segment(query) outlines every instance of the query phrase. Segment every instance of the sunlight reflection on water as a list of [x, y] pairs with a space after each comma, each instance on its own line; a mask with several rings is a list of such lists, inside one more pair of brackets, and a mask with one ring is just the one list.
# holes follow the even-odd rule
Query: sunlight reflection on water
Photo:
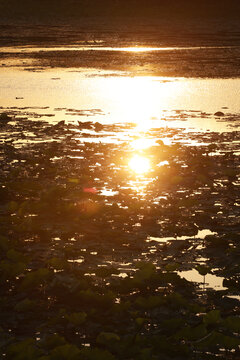
[[135, 150], [142, 150], [154, 145], [155, 141], [154, 139], [149, 139], [142, 137], [141, 138], [134, 140], [131, 142], [131, 147]]
[[197, 270], [193, 269], [192, 270], [184, 271], [179, 272], [179, 275], [189, 281], [191, 281], [199, 283], [203, 283], [205, 288], [213, 288], [217, 290], [226, 290], [227, 288], [223, 286], [223, 283], [224, 277], [220, 277], [213, 274], [207, 274], [204, 280], [204, 276], [200, 275]]
[[[124, 52], [153, 52], [170, 51], [193, 50], [216, 49], [222, 49], [235, 48], [232, 46], [183, 46], [179, 47], [175, 46], [169, 47], [161, 47], [139, 46], [118, 47], [106, 46], [98, 46], [90, 44], [92, 45], [76, 46], [67, 45], [63, 46], [56, 46], [52, 47], [50, 46], [46, 47], [32, 46], [16, 46], [12, 47], [10, 46], [4, 47], [0, 47], [0, 51], [3, 53], [26, 53], [41, 52], [64, 51], [108, 51], [113, 52], [111, 51]], [[98, 41], [99, 44], [102, 41]]]
[[151, 165], [150, 164], [150, 160], [146, 157], [141, 156], [137, 154], [130, 159], [129, 164], [130, 169], [134, 171], [134, 172], [138, 174], [142, 174], [147, 173], [150, 169]]
[[[200, 130], [224, 131], [228, 129], [226, 122], [217, 120], [213, 114], [225, 107], [229, 108], [223, 111], [229, 113], [236, 113], [240, 111], [239, 105], [240, 79], [191, 79], [177, 78], [116, 76], [104, 77], [106, 72], [89, 69], [80, 69], [76, 72], [62, 69], [56, 69], [40, 72], [20, 71], [13, 68], [1, 68], [0, 73], [1, 78], [0, 95], [1, 107], [15, 107], [19, 109], [25, 107], [48, 107], [48, 109], [37, 110], [41, 114], [52, 113], [53, 117], [42, 117], [42, 119], [52, 122], [56, 122], [65, 119], [69, 122], [84, 121], [89, 119], [103, 123], [118, 123], [127, 122], [136, 123], [138, 131], [145, 131], [153, 127], [182, 127], [188, 129], [192, 128]], [[207, 115], [199, 113], [195, 111], [207, 112]], [[51, 81], [58, 76], [59, 81]], [[101, 112], [92, 111], [101, 108]], [[178, 113], [181, 109], [185, 114]], [[72, 112], [68, 109], [78, 110]]]

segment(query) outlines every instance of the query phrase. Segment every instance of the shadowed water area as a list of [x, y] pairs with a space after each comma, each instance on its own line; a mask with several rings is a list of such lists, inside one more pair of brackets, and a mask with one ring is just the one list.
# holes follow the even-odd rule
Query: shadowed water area
[[195, 31], [169, 34], [165, 28], [160, 34], [152, 27], [133, 31], [108, 29], [91, 31], [71, 26], [27, 26], [19, 28], [19, 37], [12, 26], [2, 26], [0, 41], [0, 195], [1, 199], [0, 216], [1, 231], [0, 240], [0, 353], [3, 359], [82, 360], [238, 359], [240, 341], [239, 244], [240, 168], [239, 153], [240, 95], [239, 58], [240, 50], [239, 33], [230, 26], [226, 32]]

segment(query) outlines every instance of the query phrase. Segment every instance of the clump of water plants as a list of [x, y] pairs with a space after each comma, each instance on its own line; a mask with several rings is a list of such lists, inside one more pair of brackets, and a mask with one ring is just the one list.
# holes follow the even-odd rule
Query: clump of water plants
[[[11, 144], [6, 141], [0, 147], [3, 162], [0, 181], [1, 210], [0, 217], [0, 349], [1, 357], [10, 360], [90, 360], [211, 359], [233, 359], [239, 356], [240, 337], [239, 286], [239, 161], [229, 134], [208, 134], [209, 139], [215, 142], [220, 155], [207, 145], [189, 146], [175, 144], [165, 145], [159, 140], [154, 146], [140, 152], [140, 156], [148, 156], [153, 165], [148, 173], [136, 176], [128, 167], [126, 160], [132, 155], [131, 141], [111, 143], [79, 141], [74, 127], [63, 123], [52, 126], [46, 122], [17, 121]], [[23, 130], [27, 132], [31, 127], [40, 141], [18, 144], [17, 138]], [[224, 281], [220, 289], [208, 286], [208, 276], [223, 277]], [[187, 280], [182, 274], [193, 269], [203, 278], [203, 282]], [[163, 130], [169, 138], [186, 136], [181, 130]], [[100, 133], [109, 126], [89, 123], [88, 126]], [[155, 130], [148, 136], [161, 137], [163, 129]], [[6, 124], [5, 130], [10, 137], [13, 129]], [[191, 134], [200, 141], [205, 135]], [[133, 126], [127, 124], [128, 131], [135, 131]], [[82, 123], [77, 127], [87, 128]]]

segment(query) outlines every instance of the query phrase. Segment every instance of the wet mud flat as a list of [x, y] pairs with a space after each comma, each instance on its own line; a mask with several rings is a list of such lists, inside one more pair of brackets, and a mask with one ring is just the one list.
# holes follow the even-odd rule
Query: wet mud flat
[[[134, 76], [139, 75], [170, 76], [230, 78], [239, 77], [240, 30], [236, 23], [204, 24], [193, 23], [191, 27], [183, 23], [174, 24], [163, 21], [161, 25], [157, 24], [139, 25], [134, 24], [126, 26], [118, 24], [96, 24], [91, 26], [86, 24], [78, 25], [22, 25], [0, 25], [0, 66], [5, 67], [15, 66], [35, 71], [57, 67], [62, 68], [90, 68], [123, 71], [127, 71]], [[144, 52], [132, 51], [122, 51], [123, 48], [139, 48], [137, 47], [158, 48], [165, 51], [150, 51]]]
[[202, 22], [199, 18], [199, 21], [177, 21], [173, 22], [167, 19], [162, 19], [158, 22], [152, 18], [147, 22], [130, 19], [124, 24], [115, 18], [113, 23], [82, 18], [75, 23], [63, 22], [48, 23], [19, 21], [3, 23], [3, 19], [1, 19], [0, 30], [0, 42], [1, 46], [63, 46], [99, 44], [112, 47], [119, 46], [155, 46], [160, 45], [165, 47], [168, 46], [229, 46], [240, 45], [239, 35], [240, 29], [238, 19], [227, 21], [216, 20]]
[[59, 50], [57, 46], [53, 49], [44, 48], [39, 50], [32, 48], [30, 53], [27, 48], [18, 49], [14, 48], [15, 51], [10, 51], [5, 47], [3, 52], [0, 48], [0, 60], [2, 67], [13, 67], [23, 68], [29, 71], [41, 71], [53, 68], [91, 68], [116, 71], [124, 71], [133, 76], [171, 76], [190, 77], [232, 78], [240, 76], [239, 67], [239, 62], [240, 46], [208, 47], [172, 47], [157, 51], [138, 52], [136, 47], [127, 51], [122, 51], [122, 47], [115, 48], [90, 46], [84, 49], [80, 46], [79, 49], [63, 48]]
[[[186, 132], [183, 128], [159, 127], [141, 131], [132, 123], [107, 124], [91, 121], [58, 122], [54, 123], [37, 116], [38, 109], [26, 109], [25, 117], [19, 109], [2, 109], [0, 134], [1, 184], [0, 288], [0, 346], [2, 358], [10, 359], [42, 359], [140, 359], [235, 359], [239, 358], [240, 332], [239, 253], [240, 249], [239, 196], [240, 173], [239, 148], [240, 134], [235, 124], [238, 118], [236, 114], [226, 119], [232, 127], [232, 132]], [[148, 170], [142, 173], [130, 165], [130, 159], [137, 157], [150, 160]], [[150, 146], [139, 146], [144, 140], [150, 141]], [[176, 113], [173, 120], [177, 120], [181, 113]], [[26, 111], [36, 112], [36, 117]], [[225, 120], [219, 114], [219, 121]]]

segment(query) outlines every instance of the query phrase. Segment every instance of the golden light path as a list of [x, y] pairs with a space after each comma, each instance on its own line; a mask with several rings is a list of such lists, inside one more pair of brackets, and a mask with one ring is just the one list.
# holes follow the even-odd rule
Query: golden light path
[[130, 159], [129, 164], [130, 169], [136, 173], [137, 174], [143, 174], [149, 171], [151, 166], [150, 165], [150, 160], [147, 158], [143, 156], [137, 155], [135, 155]]
[[[0, 71], [1, 85], [1, 107], [27, 107], [31, 104], [43, 110], [37, 110], [43, 114], [47, 113], [44, 107], [48, 106], [54, 117], [49, 120], [56, 122], [60, 121], [64, 118], [68, 122], [76, 121], [76, 114], [73, 115], [65, 109], [87, 110], [86, 114], [81, 114], [83, 121], [89, 121], [89, 115], [94, 116], [92, 120], [97, 122], [110, 124], [128, 122], [137, 124], [136, 131], [146, 131], [151, 128], [166, 127], [186, 127], [186, 129], [197, 129], [223, 132], [229, 130], [227, 123], [217, 121], [213, 115], [210, 119], [191, 116], [182, 119], [174, 110], [201, 111], [212, 114], [224, 107], [228, 108], [227, 112], [239, 112], [240, 79], [191, 79], [150, 76], [130, 76], [123, 72], [80, 68], [78, 72], [61, 69], [53, 69], [37, 72], [23, 71], [13, 67], [2, 67]], [[93, 112], [92, 109], [100, 109], [100, 112]], [[130, 69], [134, 74], [134, 66]], [[53, 82], [52, 79], [60, 79]], [[142, 67], [138, 67], [139, 72]]]
[[1, 53], [28, 53], [37, 52], [42, 51], [40, 52], [61, 51], [98, 51], [133, 52], [153, 52], [172, 51], [193, 50], [216, 49], [227, 49], [232, 46], [204, 46], [198, 47], [200, 46], [178, 47], [158, 47], [140, 46], [120, 47], [102, 46], [98, 46], [90, 44], [91, 45], [80, 46], [82, 45], [76, 46], [56, 46], [52, 47], [50, 46], [46, 47], [30, 46], [24, 46], [4, 47], [0, 47]]
[[153, 139], [146, 138], [142, 136], [141, 137], [137, 139], [132, 141], [131, 143], [131, 147], [135, 150], [143, 150], [148, 148], [154, 145], [155, 144], [155, 140]]
[[[166, 114], [163, 110], [169, 106], [170, 102], [172, 107], [176, 107], [176, 97], [180, 97], [184, 89], [179, 89], [179, 82], [170, 80], [166, 78], [163, 84], [159, 78], [144, 76], [146, 77], [114, 77], [104, 82], [104, 93], [107, 99], [111, 98], [112, 99], [110, 112], [116, 122], [124, 120], [124, 121], [134, 123], [136, 124], [136, 131], [146, 131], [153, 127], [165, 127], [169, 124], [166, 120]], [[187, 95], [184, 93], [183, 97]]]

